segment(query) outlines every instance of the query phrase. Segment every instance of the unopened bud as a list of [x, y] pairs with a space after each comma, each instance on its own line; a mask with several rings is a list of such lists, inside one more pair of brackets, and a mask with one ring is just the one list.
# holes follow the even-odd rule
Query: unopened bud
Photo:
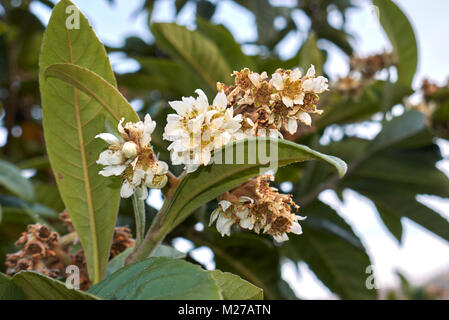
[[125, 142], [122, 148], [122, 151], [126, 157], [127, 158], [131, 158], [137, 155], [137, 146], [134, 142], [128, 141], [129, 142]]

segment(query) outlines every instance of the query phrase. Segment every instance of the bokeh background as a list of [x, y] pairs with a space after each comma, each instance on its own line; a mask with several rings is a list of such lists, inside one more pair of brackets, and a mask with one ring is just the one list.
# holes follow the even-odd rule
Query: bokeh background
[[[344, 191], [344, 204], [340, 201], [334, 192], [329, 190], [321, 193], [319, 198], [339, 212], [353, 227], [367, 249], [374, 264], [378, 283], [381, 289], [393, 288], [399, 285], [400, 280], [396, 273], [397, 269], [415, 285], [422, 285], [438, 279], [449, 279], [449, 244], [410, 220], [403, 221], [404, 233], [401, 245], [386, 229], [372, 203], [351, 190]], [[413, 88], [418, 89], [425, 78], [430, 78], [440, 84], [447, 82], [449, 72], [447, 65], [449, 43], [446, 39], [449, 29], [447, 14], [449, 10], [449, 2], [445, 0], [422, 1], [418, 0], [395, 0], [411, 21], [417, 38], [419, 51], [418, 70], [413, 83]], [[129, 36], [137, 36], [150, 43], [154, 40], [148, 28], [148, 11], [139, 12], [145, 0], [73, 0], [89, 20], [100, 39], [108, 48], [122, 47]], [[350, 41], [356, 53], [366, 55], [392, 50], [388, 39], [379, 25], [376, 9], [369, 1], [354, 1], [357, 6], [346, 11], [345, 29], [355, 37]], [[254, 14], [231, 1], [223, 0], [211, 0], [217, 6], [211, 21], [225, 25], [241, 45], [246, 54], [257, 53], [258, 48], [248, 43], [258, 38]], [[283, 265], [283, 277], [301, 298], [334, 298], [333, 294], [318, 280], [305, 264], [299, 263], [299, 276], [292, 261]], [[156, 1], [151, 19], [155, 22], [175, 22], [193, 29], [195, 25], [196, 6], [188, 2], [176, 16], [174, 0]], [[299, 29], [291, 32], [275, 47], [282, 59], [290, 59], [307, 38], [310, 26], [309, 19], [300, 10], [292, 15]], [[323, 68], [332, 81], [348, 73], [348, 57], [334, 45], [325, 41], [319, 41], [317, 46], [328, 51], [328, 60]], [[139, 64], [122, 53], [112, 51], [109, 56], [115, 72], [120, 74], [139, 70]], [[419, 196], [419, 201], [426, 204], [445, 217], [449, 219], [449, 200], [428, 196]], [[366, 138], [374, 138], [381, 128], [377, 123], [367, 122], [354, 126], [354, 135]], [[39, 1], [31, 1], [31, 10], [44, 24], [48, 23], [51, 10]], [[211, 249], [203, 247], [194, 250], [191, 254], [209, 268], [214, 268]], [[438, 168], [449, 176], [449, 144], [440, 138], [437, 142], [446, 160], [438, 162]], [[342, 133], [338, 128], [329, 127], [320, 142], [324, 144], [341, 139]], [[343, 24], [343, 18], [338, 10], [329, 10], [328, 23], [338, 28]], [[155, 208], [160, 207], [162, 202], [160, 193], [153, 190], [147, 202]], [[182, 251], [188, 251], [193, 245], [184, 238], [174, 242], [176, 248]], [[270, 0], [271, 4], [277, 6], [297, 6], [296, 0]], [[3, 126], [0, 130], [0, 147], [6, 143], [8, 132]], [[285, 26], [286, 20], [280, 17], [274, 22], [281, 29]], [[399, 115], [404, 111], [401, 105], [393, 108], [393, 115]], [[135, 100], [131, 102], [136, 109], [142, 108], [143, 101]], [[285, 191], [292, 187], [287, 184], [281, 187]], [[33, 175], [32, 171], [23, 174]], [[17, 129], [17, 136], [22, 133]]]

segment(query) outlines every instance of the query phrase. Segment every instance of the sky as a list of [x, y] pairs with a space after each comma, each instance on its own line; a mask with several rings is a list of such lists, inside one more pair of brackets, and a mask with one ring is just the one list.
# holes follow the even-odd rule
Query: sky
[[[343, 204], [332, 190], [325, 190], [319, 198], [333, 207], [351, 225], [366, 247], [373, 262], [378, 283], [381, 288], [391, 287], [399, 283], [394, 270], [401, 270], [414, 284], [420, 284], [441, 272], [449, 270], [449, 244], [411, 221], [403, 220], [404, 234], [401, 246], [382, 224], [372, 203], [351, 190], [345, 190]], [[420, 0], [394, 0], [412, 21], [418, 42], [419, 52], [418, 70], [412, 86], [418, 88], [423, 79], [427, 77], [440, 83], [446, 82], [449, 75], [449, 70], [446, 66], [449, 56], [449, 43], [447, 39], [449, 24], [447, 17], [449, 10], [449, 0], [424, 1]], [[149, 41], [152, 37], [147, 28], [147, 17], [143, 14], [136, 14], [136, 10], [141, 6], [143, 0], [116, 0], [116, 5], [110, 7], [105, 0], [72, 0], [88, 18], [101, 41], [111, 46], [120, 46], [128, 35], [137, 35]], [[391, 47], [376, 18], [376, 11], [369, 1], [362, 0], [358, 9], [350, 10], [347, 17], [349, 32], [356, 35], [355, 50], [362, 55], [379, 53]], [[254, 18], [246, 11], [229, 1], [221, 1], [214, 17], [214, 22], [223, 24], [229, 28], [239, 42], [252, 41], [257, 35]], [[334, 298], [303, 262], [299, 265], [300, 273], [299, 277], [292, 263], [286, 263], [283, 268], [283, 276], [302, 298]], [[307, 33], [307, 21], [299, 14], [294, 17], [305, 31], [292, 34], [280, 45], [279, 52], [283, 58], [289, 58], [300, 46]], [[347, 73], [347, 59], [338, 49], [330, 48], [330, 58], [325, 67], [331, 79]], [[173, 21], [174, 6], [172, 0], [164, 0], [155, 8], [153, 22]], [[434, 209], [445, 217], [449, 219], [449, 200], [426, 196], [418, 196], [419, 200]], [[138, 64], [117, 54], [110, 54], [111, 62], [116, 72], [124, 72], [136, 69]], [[215, 267], [210, 261], [213, 255], [209, 249], [199, 248], [192, 254], [210, 268]], [[379, 127], [365, 124], [356, 128], [357, 134], [366, 137], [373, 137], [378, 133]], [[194, 15], [193, 8], [186, 7], [175, 22], [190, 26]], [[34, 2], [32, 9], [46, 24], [51, 13], [44, 7]], [[153, 191], [148, 201], [156, 207], [161, 206], [161, 198], [159, 193]], [[449, 143], [439, 139], [438, 143], [446, 159], [449, 158]], [[191, 249], [191, 244], [186, 241], [179, 240], [174, 243], [177, 248], [185, 251]], [[443, 160], [438, 163], [438, 168], [449, 176], [449, 160]], [[331, 23], [337, 25], [342, 21], [338, 15], [331, 15]], [[290, 0], [276, 0], [272, 3], [287, 5], [296, 1]], [[254, 48], [244, 47], [245, 53], [251, 53]], [[333, 137], [330, 131], [328, 139]], [[398, 107], [397, 114], [402, 112]], [[319, 43], [322, 47], [327, 44]], [[199, 231], [203, 227], [198, 225]]]

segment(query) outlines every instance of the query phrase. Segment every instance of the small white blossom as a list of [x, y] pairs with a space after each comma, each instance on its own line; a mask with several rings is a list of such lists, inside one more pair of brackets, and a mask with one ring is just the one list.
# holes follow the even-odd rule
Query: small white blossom
[[206, 96], [202, 90], [198, 89], [195, 91], [198, 95], [197, 99], [190, 97], [183, 97], [181, 101], [172, 101], [168, 103], [177, 113], [167, 115], [167, 124], [164, 131], [163, 138], [172, 142], [168, 148], [171, 152], [171, 159], [173, 164], [184, 164], [186, 172], [193, 172], [201, 165], [208, 165], [211, 159], [211, 153], [216, 149], [220, 148], [228, 143], [237, 139], [236, 134], [241, 126], [242, 115], [234, 116], [232, 107], [228, 108], [228, 104], [226, 96], [223, 92], [219, 92], [213, 101], [212, 105], [210, 105]]
[[139, 121], [135, 123], [129, 122], [123, 125], [124, 119], [121, 120], [118, 125], [118, 130], [121, 135], [120, 139], [111, 133], [102, 133], [95, 136], [110, 144], [108, 148], [99, 155], [98, 164], [105, 166], [99, 173], [104, 176], [122, 176], [122, 185], [120, 193], [121, 197], [128, 198], [138, 190], [140, 199], [146, 199], [148, 195], [148, 188], [163, 188], [167, 182], [168, 165], [162, 161], [158, 161], [153, 151], [151, 144], [151, 135], [155, 129], [156, 123], [151, 119], [150, 115], [146, 115], [144, 121]]

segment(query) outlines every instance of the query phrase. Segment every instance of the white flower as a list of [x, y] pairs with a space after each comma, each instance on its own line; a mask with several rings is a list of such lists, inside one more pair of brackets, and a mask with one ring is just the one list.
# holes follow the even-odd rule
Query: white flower
[[119, 138], [109, 133], [102, 133], [97, 135], [96, 138], [100, 138], [109, 143], [109, 147], [99, 155], [98, 164], [105, 166], [99, 173], [104, 176], [121, 176], [122, 180], [122, 186], [120, 192], [121, 197], [128, 198], [137, 191], [139, 195], [140, 199], [146, 199], [148, 195], [148, 188], [163, 188], [167, 182], [168, 165], [162, 161], [158, 161], [153, 151], [151, 144], [151, 137], [156, 125], [156, 124], [147, 113], [143, 122], [139, 121], [135, 123], [129, 122], [123, 125], [124, 119], [122, 118], [118, 125], [118, 130], [122, 137]]
[[328, 90], [328, 79], [322, 76], [315, 78], [315, 70], [314, 65], [311, 65], [311, 66], [307, 72], [305, 79], [302, 84], [303, 89], [308, 92], [311, 92], [316, 94], [321, 93], [327, 90]]
[[242, 115], [233, 116], [233, 107], [227, 108], [228, 102], [224, 92], [219, 92], [214, 99], [212, 105], [209, 105], [207, 97], [202, 90], [198, 89], [195, 91], [198, 95], [197, 99], [190, 97], [183, 97], [181, 101], [172, 101], [168, 103], [177, 113], [167, 115], [167, 124], [164, 131], [163, 138], [172, 142], [168, 148], [171, 153], [171, 159], [173, 164], [184, 164], [186, 172], [193, 172], [201, 165], [208, 165], [211, 159], [211, 153], [216, 149], [220, 148], [230, 142], [236, 140], [235, 135], [241, 126]]

